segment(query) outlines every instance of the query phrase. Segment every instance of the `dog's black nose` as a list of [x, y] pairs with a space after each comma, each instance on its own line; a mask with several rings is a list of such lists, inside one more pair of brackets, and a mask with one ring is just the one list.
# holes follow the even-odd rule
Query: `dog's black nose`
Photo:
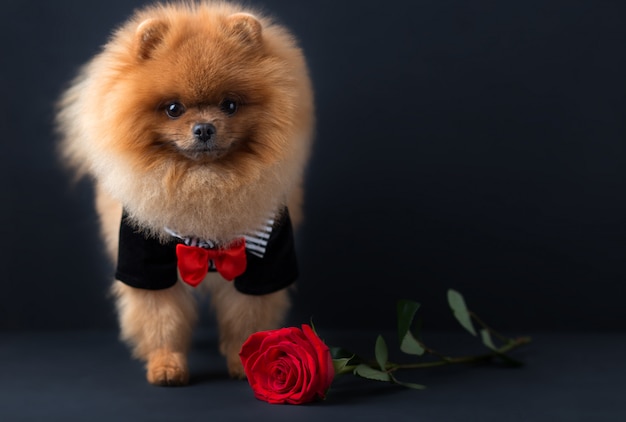
[[209, 123], [199, 123], [194, 126], [192, 130], [195, 138], [199, 141], [207, 143], [206, 142], [210, 141], [214, 137], [216, 133], [216, 129], [214, 125]]

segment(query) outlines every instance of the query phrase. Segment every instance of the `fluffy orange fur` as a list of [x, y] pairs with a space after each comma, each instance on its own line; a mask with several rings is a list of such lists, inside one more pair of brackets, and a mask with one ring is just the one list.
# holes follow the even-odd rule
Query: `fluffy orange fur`
[[[303, 172], [309, 153], [313, 127], [313, 95], [304, 58], [293, 37], [281, 26], [260, 15], [230, 3], [210, 1], [149, 6], [138, 12], [114, 33], [101, 52], [86, 65], [63, 96], [59, 104], [58, 125], [62, 135], [61, 154], [80, 176], [89, 175], [96, 186], [96, 208], [100, 217], [102, 235], [111, 258], [116, 259], [120, 219], [123, 207], [138, 228], [156, 237], [165, 238], [164, 226], [182, 233], [225, 243], [259, 226], [267, 214], [287, 204], [295, 221], [300, 220]], [[115, 281], [114, 286], [122, 337], [133, 347], [134, 355], [146, 361], [149, 382], [164, 385], [187, 383], [189, 377], [185, 358], [196, 314], [193, 294], [180, 282], [170, 289], [159, 291], [138, 290]], [[226, 356], [231, 376], [244, 376], [237, 354], [242, 343], [252, 332], [279, 326], [290, 304], [285, 290], [260, 297], [242, 295], [222, 279], [205, 280], [210, 289], [220, 331], [220, 348]], [[216, 131], [211, 151], [199, 148], [192, 132], [197, 123], [210, 123]], [[168, 116], [167, 109], [174, 102], [184, 111], [180, 116]], [[227, 113], [223, 104], [234, 104], [237, 112]]]

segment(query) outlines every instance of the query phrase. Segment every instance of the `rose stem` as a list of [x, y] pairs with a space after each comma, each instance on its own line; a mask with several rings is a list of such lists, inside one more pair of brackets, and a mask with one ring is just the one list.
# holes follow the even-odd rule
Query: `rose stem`
[[435, 367], [453, 364], [474, 363], [490, 359], [499, 355], [508, 353], [518, 347], [522, 346], [531, 342], [531, 337], [520, 337], [516, 339], [509, 340], [507, 344], [491, 353], [480, 355], [461, 357], [448, 357], [437, 354], [441, 357], [440, 361], [416, 363], [412, 364], [402, 364], [388, 363], [386, 370], [391, 372], [400, 369], [414, 369]]

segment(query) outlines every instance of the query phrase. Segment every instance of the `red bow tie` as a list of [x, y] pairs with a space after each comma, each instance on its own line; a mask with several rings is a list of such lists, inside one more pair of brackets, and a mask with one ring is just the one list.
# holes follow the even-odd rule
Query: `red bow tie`
[[245, 272], [247, 262], [245, 250], [245, 240], [243, 238], [224, 248], [209, 249], [181, 244], [177, 245], [176, 250], [179, 271], [183, 281], [195, 287], [201, 283], [209, 270], [209, 262], [212, 260], [217, 270], [226, 280], [231, 281], [238, 276]]

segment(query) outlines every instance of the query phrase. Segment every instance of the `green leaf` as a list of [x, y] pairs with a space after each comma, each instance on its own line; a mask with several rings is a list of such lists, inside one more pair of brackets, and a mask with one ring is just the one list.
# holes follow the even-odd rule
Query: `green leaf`
[[423, 390], [427, 387], [421, 384], [420, 384], [405, 382], [397, 380], [393, 375], [389, 374], [392, 381], [394, 383], [407, 388], [418, 390]]
[[348, 365], [349, 363], [352, 359], [352, 357], [348, 357], [350, 358], [345, 358], [335, 359], [331, 360], [333, 361], [334, 370], [336, 375], [343, 374], [349, 372], [353, 372], [351, 371], [345, 371], [345, 369]]
[[330, 354], [331, 352], [331, 357], [334, 359], [346, 358], [351, 357], [355, 357], [355, 354], [348, 350], [340, 347], [330, 346], [329, 345]]
[[420, 356], [424, 354], [425, 350], [419, 342], [415, 338], [411, 332], [407, 332], [402, 340], [400, 347], [401, 351], [408, 354]]
[[335, 367], [335, 373], [347, 373], [348, 371], [339, 372], [337, 369], [337, 364], [334, 362], [340, 362], [345, 360], [345, 363], [341, 369], [345, 369], [345, 367], [358, 365], [363, 362], [362, 358], [354, 353], [341, 347], [333, 347], [329, 347], [330, 351], [330, 355], [333, 359], [333, 364]]
[[487, 329], [481, 329], [480, 332], [482, 341], [485, 346], [492, 350], [496, 351], [498, 349], [497, 348], [493, 342], [490, 333]]
[[468, 310], [463, 297], [460, 293], [452, 289], [448, 289], [448, 301], [449, 305], [452, 310], [455, 317], [462, 326], [469, 332], [473, 335], [477, 337], [477, 334], [471, 320], [471, 317]]
[[405, 353], [413, 355], [422, 355], [425, 351], [411, 331], [411, 327], [416, 314], [420, 306], [418, 302], [407, 300], [401, 300], [397, 302], [397, 315], [398, 337], [400, 344], [400, 349]]
[[386, 365], [388, 361], [388, 349], [385, 340], [380, 334], [377, 338], [375, 346], [375, 357], [377, 362], [380, 367], [380, 369], [384, 371]]
[[503, 360], [506, 364], [517, 367], [523, 366], [523, 363], [517, 360], [512, 358], [506, 354], [499, 351], [493, 342], [490, 332], [486, 329], [481, 329], [480, 332], [482, 341], [485, 346], [495, 352], [497, 357]]
[[390, 382], [391, 380], [389, 373], [372, 368], [364, 364], [362, 364], [357, 366], [354, 370], [354, 374], [367, 379], [375, 380], [379, 381]]
[[404, 336], [410, 329], [413, 323], [414, 318], [420, 306], [418, 302], [407, 300], [401, 300], [397, 302], [397, 315], [398, 337], [401, 340]]

